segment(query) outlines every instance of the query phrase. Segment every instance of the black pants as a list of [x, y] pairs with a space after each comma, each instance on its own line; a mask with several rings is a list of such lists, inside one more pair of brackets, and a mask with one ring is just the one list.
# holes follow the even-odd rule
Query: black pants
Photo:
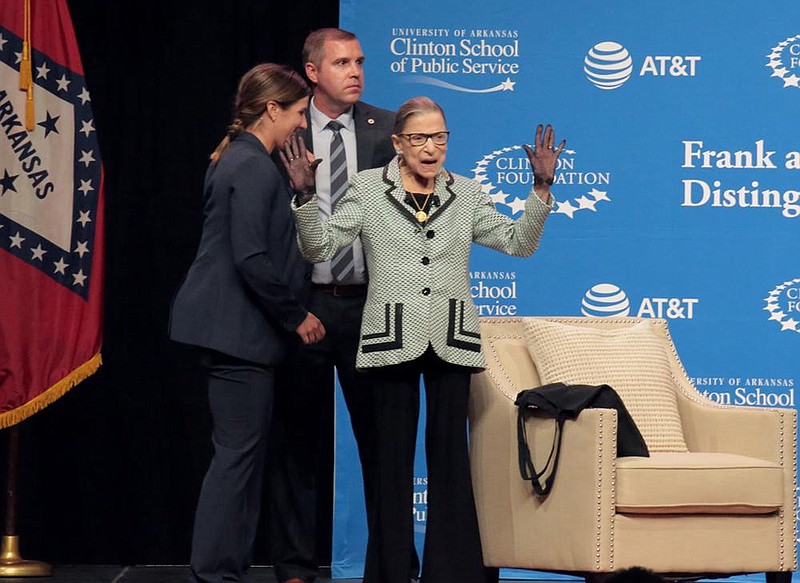
[[213, 426], [212, 438], [214, 455], [202, 485], [195, 516], [190, 563], [193, 581], [205, 583], [240, 581], [252, 562], [253, 547], [261, 507], [263, 474], [268, 432], [273, 403], [274, 373], [272, 368], [209, 351], [203, 358], [208, 377], [208, 394]]
[[[360, 328], [365, 296], [336, 297], [314, 290], [308, 307], [322, 322], [326, 329], [326, 335], [322, 342], [302, 347], [289, 363], [279, 371], [282, 379], [287, 374], [289, 383], [279, 382], [282, 388], [276, 395], [275, 420], [275, 438], [282, 444], [272, 466], [272, 501], [270, 541], [278, 582], [296, 577], [310, 582], [318, 575], [317, 526], [317, 511], [330, 508], [328, 500], [320, 500], [318, 492], [329, 490], [332, 478], [331, 474], [321, 475], [320, 468], [331, 468], [333, 458], [334, 366], [341, 384], [360, 458], [368, 517], [371, 512], [376, 491], [375, 478], [376, 435], [372, 389], [366, 373], [355, 370], [355, 362], [360, 336]], [[406, 560], [405, 581], [418, 575], [419, 563], [415, 552]]]
[[486, 581], [469, 467], [467, 439], [467, 421], [470, 369], [443, 362], [430, 348], [423, 356], [412, 362], [370, 370], [375, 399], [378, 442], [378, 492], [376, 510], [371, 519], [364, 583], [408, 583], [407, 568], [409, 549], [413, 536], [413, 466], [419, 409], [419, 377], [424, 377], [427, 413], [425, 432], [428, 476], [427, 522], [421, 579], [426, 583], [482, 583]]

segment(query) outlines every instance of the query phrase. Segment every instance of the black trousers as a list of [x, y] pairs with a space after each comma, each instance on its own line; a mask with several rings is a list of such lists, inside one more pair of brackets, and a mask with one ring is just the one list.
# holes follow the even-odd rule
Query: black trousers
[[364, 583], [408, 583], [407, 564], [413, 537], [413, 469], [420, 397], [420, 376], [424, 377], [427, 414], [425, 432], [428, 473], [427, 521], [421, 579], [426, 583], [483, 583], [488, 580], [484, 568], [468, 458], [467, 423], [470, 369], [443, 362], [430, 348], [418, 360], [394, 366], [376, 368], [370, 371], [375, 400], [378, 442], [378, 489], [376, 510], [371, 519]]
[[262, 500], [262, 484], [269, 426], [273, 402], [274, 372], [271, 368], [210, 351], [205, 353], [202, 360], [207, 370], [209, 403], [213, 422], [212, 438], [214, 454], [203, 482], [195, 515], [190, 564], [193, 581], [205, 583], [240, 581], [252, 562], [253, 548]]
[[[281, 366], [280, 377], [288, 376], [288, 382], [279, 381], [281, 388], [276, 395], [274, 437], [281, 447], [271, 464], [271, 509], [270, 547], [273, 551], [276, 577], [280, 582], [294, 577], [310, 582], [318, 575], [319, 554], [317, 548], [317, 512], [329, 508], [330, 500], [320, 500], [318, 493], [330, 489], [332, 475], [321, 475], [320, 468], [331, 468], [333, 458], [334, 366], [338, 375], [349, 414], [361, 464], [367, 515], [371, 514], [376, 492], [375, 482], [376, 434], [372, 388], [366, 373], [355, 368], [365, 296], [337, 297], [314, 290], [307, 308], [321, 320], [326, 329], [326, 337], [319, 343], [302, 347], [285, 367]], [[405, 582], [418, 575], [419, 563], [415, 553], [406, 561]]]

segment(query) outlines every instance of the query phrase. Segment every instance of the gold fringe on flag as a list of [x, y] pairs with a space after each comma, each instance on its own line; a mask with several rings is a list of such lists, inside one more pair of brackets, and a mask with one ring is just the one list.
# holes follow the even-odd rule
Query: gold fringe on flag
[[72, 388], [96, 372], [103, 362], [99, 352], [89, 360], [74, 370], [66, 377], [27, 403], [10, 411], [0, 414], [0, 429], [10, 427], [19, 423], [48, 406], [64, 395]]
[[22, 56], [20, 66], [20, 77], [19, 86], [20, 90], [27, 92], [26, 109], [26, 129], [31, 132], [35, 127], [35, 122], [33, 92], [32, 59], [31, 52], [32, 43], [31, 34], [31, 0], [23, 0], [24, 3], [23, 44]]

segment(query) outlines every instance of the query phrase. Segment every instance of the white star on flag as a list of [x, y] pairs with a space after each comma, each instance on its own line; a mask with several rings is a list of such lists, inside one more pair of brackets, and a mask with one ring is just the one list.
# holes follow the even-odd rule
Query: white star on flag
[[94, 151], [92, 150], [88, 151], [88, 152], [81, 150], [82, 155], [79, 159], [80, 162], [84, 163], [87, 168], [91, 164], [89, 163], [96, 161], [93, 155]]
[[82, 269], [80, 269], [77, 273], [73, 274], [73, 276], [74, 280], [73, 285], [78, 285], [83, 286], [84, 282], [87, 277], [87, 276], [82, 273]]
[[75, 221], [81, 223], [81, 226], [84, 227], [86, 226], [86, 223], [91, 222], [90, 213], [90, 211], [79, 211], [80, 213], [80, 217]]
[[80, 257], [83, 258], [83, 255], [89, 252], [88, 245], [88, 241], [86, 242], [78, 242], [76, 248], [74, 252], [79, 254]]
[[21, 249], [21, 244], [25, 239], [25, 238], [21, 236], [19, 232], [17, 232], [15, 236], [11, 236], [10, 238], [11, 242], [10, 248], [16, 247]]
[[37, 78], [42, 78], [47, 79], [47, 76], [50, 71], [50, 70], [44, 62], [41, 66], [36, 68], [37, 72]]
[[78, 130], [82, 133], [84, 133], [87, 138], [91, 132], [94, 132], [95, 130], [93, 126], [93, 120], [89, 120], [87, 121], [82, 121], [82, 126], [81, 130]]
[[85, 180], [81, 179], [81, 185], [77, 190], [82, 192], [85, 196], [89, 192], [94, 190], [94, 189], [91, 184], [91, 180]]
[[4, 45], [8, 42], [7, 40], [3, 38], [2, 34], [0, 34], [0, 51], [4, 50]]
[[38, 244], [36, 248], [32, 248], [31, 250], [33, 255], [32, 254], [32, 259], [35, 260], [43, 260], [43, 256], [47, 251], [42, 248], [40, 243]]
[[60, 258], [58, 262], [54, 262], [54, 264], [55, 268], [54, 273], [60, 273], [65, 275], [65, 270], [69, 265], [68, 263], [64, 262], [63, 258]]
[[799, 322], [791, 318], [783, 322], [781, 322], [782, 327], [781, 329], [782, 331], [790, 329], [793, 330], [797, 331], [797, 326]]
[[66, 74], [62, 74], [61, 78], [57, 80], [58, 88], [58, 90], [68, 91], [68, 86], [71, 82], [72, 81], [66, 78]]
[[81, 93], [77, 96], [80, 98], [82, 105], [85, 105], [87, 101], [91, 101], [89, 93], [85, 87], [83, 87]]

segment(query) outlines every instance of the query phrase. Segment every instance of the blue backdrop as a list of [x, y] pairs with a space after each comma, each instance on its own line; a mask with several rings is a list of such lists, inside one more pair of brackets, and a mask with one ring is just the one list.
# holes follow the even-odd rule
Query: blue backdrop
[[[536, 123], [551, 123], [567, 143], [553, 191], [557, 201], [538, 252], [528, 260], [513, 259], [476, 246], [472, 264], [473, 295], [484, 315], [627, 315], [666, 318], [685, 366], [701, 392], [720, 402], [757, 406], [796, 406], [797, 354], [800, 338], [800, 230], [800, 2], [785, 0], [763, 3], [738, 1], [606, 2], [562, 3], [458, 0], [390, 2], [386, 0], [341, 0], [341, 26], [358, 34], [367, 58], [365, 100], [392, 110], [411, 96], [426, 94], [443, 105], [452, 134], [446, 166], [452, 171], [477, 179], [502, 212], [518, 217], [533, 179], [521, 143], [532, 143]], [[333, 576], [360, 577], [366, 535], [357, 460], [344, 405], [339, 401], [338, 418]], [[424, 534], [425, 461], [419, 456], [415, 490], [415, 517], [419, 535]]]

